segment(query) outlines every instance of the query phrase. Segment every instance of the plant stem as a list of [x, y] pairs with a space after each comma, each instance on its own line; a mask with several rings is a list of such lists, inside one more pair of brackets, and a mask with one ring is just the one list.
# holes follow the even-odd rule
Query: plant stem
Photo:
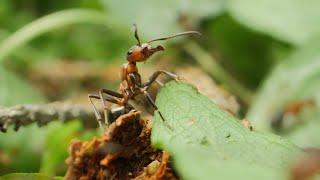
[[209, 53], [202, 49], [199, 45], [194, 42], [188, 42], [184, 47], [185, 49], [197, 62], [208, 74], [221, 83], [229, 90], [234, 94], [240, 98], [246, 105], [250, 104], [250, 103], [252, 99], [252, 92], [241, 84], [236, 80], [218, 63], [216, 59], [209, 54]]

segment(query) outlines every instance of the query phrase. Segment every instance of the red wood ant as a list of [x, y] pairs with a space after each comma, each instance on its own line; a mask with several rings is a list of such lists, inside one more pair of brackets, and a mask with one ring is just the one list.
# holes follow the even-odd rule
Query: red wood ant
[[[134, 100], [135, 96], [142, 94], [145, 96], [148, 101], [159, 114], [164, 121], [164, 118], [161, 113], [156, 106], [154, 101], [151, 97], [147, 90], [154, 81], [162, 74], [166, 75], [176, 80], [179, 79], [177, 75], [167, 71], [163, 70], [158, 70], [152, 74], [147, 82], [142, 83], [141, 78], [136, 63], [139, 62], [144, 62], [151, 56], [155, 53], [165, 49], [160, 45], [153, 47], [149, 44], [156, 41], [167, 40], [176, 37], [186, 35], [197, 34], [199, 35], [200, 33], [196, 31], [188, 31], [179, 33], [168, 37], [158, 38], [151, 40], [146, 43], [141, 43], [138, 33], [137, 27], [134, 23], [134, 34], [137, 44], [130, 48], [130, 49], [127, 53], [127, 60], [128, 62], [122, 65], [120, 72], [121, 84], [120, 82], [119, 92], [114, 91], [106, 89], [100, 89], [98, 95], [92, 94], [87, 95], [92, 106], [96, 117], [100, 126], [102, 127], [102, 118], [96, 107], [91, 99], [99, 99], [103, 105], [104, 110], [105, 124], [108, 124], [119, 116], [128, 112], [135, 109], [130, 105], [129, 100]], [[111, 109], [107, 107], [106, 101], [119, 105], [119, 107]]]

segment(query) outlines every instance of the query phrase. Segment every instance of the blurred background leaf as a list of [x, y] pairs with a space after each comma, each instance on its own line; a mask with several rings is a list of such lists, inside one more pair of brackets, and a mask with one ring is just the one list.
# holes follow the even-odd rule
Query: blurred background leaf
[[118, 30], [118, 32], [123, 31], [118, 24], [109, 18], [105, 18], [108, 16], [104, 13], [99, 11], [92, 10], [78, 9], [67, 10], [58, 12], [45, 16], [34, 21], [28, 24], [2, 41], [0, 45], [0, 60], [2, 60], [17, 49], [18, 47], [39, 36], [47, 32], [53, 31], [53, 30], [69, 26], [74, 24], [83, 23], [96, 24], [100, 25], [104, 25], [110, 28], [111, 26], [114, 31]]
[[35, 103], [44, 102], [45, 98], [42, 96], [40, 92], [19, 78], [14, 74], [10, 72], [5, 69], [0, 65], [0, 84], [1, 82], [0, 91], [0, 106], [11, 106], [23, 103]]
[[252, 0], [231, 0], [228, 4], [228, 11], [232, 17], [236, 19], [239, 22], [252, 29], [266, 34], [275, 38], [295, 45], [299, 45], [302, 43], [306, 43], [306, 41], [310, 39], [316, 34], [320, 32], [320, 23], [319, 19], [320, 15], [318, 8], [320, 6], [320, 2], [317, 0], [309, 0], [305, 1], [295, 0], [262, 0], [258, 1]]
[[[276, 112], [281, 111], [284, 107], [284, 106], [293, 101], [299, 99], [298, 94], [306, 96], [306, 94], [299, 92], [302, 91], [309, 86], [313, 86], [320, 83], [314, 82], [320, 79], [315, 77], [319, 77], [320, 73], [320, 54], [318, 50], [320, 46], [319, 42], [319, 38], [315, 38], [302, 47], [298, 50], [292, 53], [289, 57], [285, 59], [275, 67], [271, 74], [267, 77], [258, 93], [254, 103], [252, 104], [251, 108], [248, 113], [248, 117], [258, 129], [269, 129], [270, 122]], [[308, 96], [312, 97], [312, 94], [308, 94]], [[312, 77], [312, 81], [308, 80]], [[310, 92], [316, 93], [314, 90]]]
[[80, 121], [72, 121], [64, 124], [58, 123], [53, 124], [47, 133], [45, 141], [43, 159], [42, 157], [40, 172], [49, 175], [59, 175], [63, 176], [66, 173], [67, 165], [64, 163], [68, 156], [68, 151], [66, 151], [69, 146], [71, 141], [75, 139], [75, 138], [83, 140], [88, 140], [92, 138], [95, 132], [91, 131], [84, 131]]
[[6, 180], [46, 180], [50, 179], [55, 180], [60, 180], [64, 178], [60, 177], [53, 177], [45, 174], [39, 173], [14, 173], [6, 175], [0, 177], [1, 179]]
[[93, 130], [85, 130], [80, 121], [72, 121], [64, 124], [58, 121], [56, 122], [52, 122], [47, 126], [39, 128], [35, 124], [27, 127], [20, 128], [18, 132], [13, 131], [13, 129], [9, 129], [7, 133], [1, 134], [0, 143], [1, 157], [6, 157], [6, 160], [0, 162], [0, 174], [3, 174], [11, 172], [41, 172], [50, 176], [59, 175], [64, 175], [66, 168], [65, 161], [68, 156], [68, 147], [72, 139], [79, 139], [86, 140], [92, 138], [97, 132]]
[[21, 128], [18, 132], [14, 132], [12, 128], [9, 129], [7, 133], [0, 134], [0, 142], [1, 156], [6, 157], [5, 160], [0, 163], [0, 173], [3, 174], [11, 172], [37, 172], [39, 167], [40, 162], [42, 157], [41, 156], [43, 148], [43, 145], [46, 134], [47, 128], [38, 128], [35, 124], [26, 128]]
[[254, 89], [259, 83], [279, 57], [284, 55], [291, 49], [287, 45], [279, 42], [263, 34], [257, 33], [240, 24], [228, 15], [223, 15], [218, 17], [213, 21], [208, 21], [205, 25], [206, 34], [211, 43], [209, 47], [216, 53], [220, 60], [220, 63], [239, 80], [248, 86]]
[[220, 14], [224, 9], [225, 5], [225, 1], [221, 0], [194, 0], [188, 1], [180, 0], [176, 1], [164, 0], [163, 1], [151, 0], [146, 1], [146, 0], [131, 1], [121, 0], [116, 1], [110, 0], [102, 0], [106, 10], [112, 14], [114, 19], [130, 27], [134, 22], [138, 25], [140, 32], [145, 36], [149, 38], [153, 37], [153, 38], [162, 36], [174, 33], [181, 31], [181, 27], [179, 24], [179, 19], [187, 18], [188, 24], [189, 22], [193, 26], [199, 24], [201, 18], [207, 17]]
[[319, 38], [315, 38], [309, 42], [280, 63], [268, 77], [264, 82], [256, 97], [255, 101], [249, 110], [247, 117], [252, 121], [254, 126], [259, 130], [271, 131], [271, 122], [277, 115], [277, 113], [285, 111], [287, 106], [296, 101], [311, 100], [315, 102], [315, 107], [312, 106], [310, 111], [304, 113], [297, 117], [299, 122], [298, 127], [294, 126], [290, 131], [283, 134], [282, 135], [286, 136], [293, 140], [294, 142], [303, 147], [319, 147], [319, 143], [320, 139], [318, 135], [319, 125], [319, 108], [320, 100], [319, 102], [320, 66], [320, 54], [318, 50], [320, 46], [319, 42]]

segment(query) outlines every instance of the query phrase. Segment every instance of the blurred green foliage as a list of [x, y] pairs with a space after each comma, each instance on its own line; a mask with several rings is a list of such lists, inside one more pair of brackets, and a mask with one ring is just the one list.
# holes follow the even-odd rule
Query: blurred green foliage
[[206, 27], [208, 37], [212, 43], [214, 49], [220, 53], [223, 58], [222, 62], [225, 66], [230, 68], [231, 72], [238, 76], [239, 80], [243, 81], [247, 86], [251, 86], [252, 89], [257, 85], [268, 71], [274, 62], [277, 61], [278, 51], [286, 52], [289, 48], [284, 44], [273, 39], [265, 35], [257, 33], [243, 26], [227, 15], [219, 16], [215, 21], [209, 21]]
[[39, 128], [35, 125], [29, 126], [31, 127], [21, 129], [17, 132], [14, 132], [13, 129], [9, 129], [9, 132], [1, 134], [0, 139], [1, 142], [0, 145], [2, 156], [6, 156], [10, 158], [6, 161], [0, 163], [1, 174], [12, 172], [37, 172], [40, 164], [42, 151], [46, 133], [47, 129], [45, 128]]
[[82, 125], [81, 125], [80, 121], [73, 121], [65, 124], [57, 123], [51, 126], [47, 133], [45, 141], [43, 159], [42, 157], [40, 172], [50, 175], [64, 175], [67, 167], [64, 160], [69, 156], [67, 150], [71, 141], [75, 138], [83, 140], [88, 140], [92, 138], [97, 133], [94, 131], [83, 131]]
[[[257, 131], [271, 131], [270, 122], [275, 113], [283, 111], [288, 104], [297, 100], [314, 99], [317, 103], [316, 107], [305, 111], [298, 115], [303, 121], [291, 130], [279, 133], [288, 138], [301, 147], [320, 147], [317, 132], [320, 127], [319, 119], [319, 112], [320, 100], [319, 96], [320, 84], [319, 54], [320, 16], [318, 8], [320, 4], [318, 0], [301, 1], [297, 0], [264, 0], [260, 1], [248, 0], [208, 0], [174, 1], [140, 0], [136, 1], [124, 0], [71, 0], [67, 1], [57, 0], [1, 0], [0, 5], [0, 47], [7, 47], [3, 42], [11, 38], [17, 38], [16, 31], [23, 30], [30, 23], [36, 22], [40, 18], [55, 13], [62, 13], [71, 8], [76, 11], [69, 11], [76, 16], [85, 11], [88, 15], [100, 20], [90, 23], [72, 17], [70, 22], [53, 29], [49, 28], [15, 47], [0, 60], [0, 106], [10, 106], [19, 104], [45, 102], [47, 98], [39, 89], [33, 86], [33, 82], [25, 76], [38, 62], [53, 61], [63, 59], [67, 61], [86, 60], [89, 66], [98, 63], [104, 66], [123, 63], [126, 52], [130, 46], [135, 43], [130, 27], [134, 22], [138, 24], [141, 39], [145, 40], [170, 34], [189, 29], [194, 29], [202, 32], [203, 36], [198, 39], [194, 38], [192, 42], [210, 56], [209, 60], [221, 66], [223, 71], [215, 71], [209, 72], [205, 69], [214, 79], [221, 76], [220, 72], [229, 75], [235, 81], [219, 82], [229, 87], [228, 83], [237, 81], [249, 95], [252, 91], [253, 103], [247, 103], [248, 113], [248, 118], [253, 121]], [[66, 148], [70, 140], [75, 137], [79, 138], [88, 133], [89, 138], [95, 133], [84, 129], [79, 124], [70, 124], [55, 124], [40, 128], [33, 126], [23, 128], [17, 132], [10, 131], [6, 134], [0, 134], [0, 150], [10, 157], [11, 161], [7, 164], [0, 162], [1, 173], [16, 172], [44, 172], [51, 175], [56, 174], [62, 175], [66, 168], [60, 168], [67, 154]], [[188, 49], [183, 48], [182, 44], [187, 44], [186, 37], [171, 41], [166, 47], [176, 66], [184, 63], [195, 64], [201, 64]], [[42, 21], [35, 27], [40, 29], [52, 25]], [[58, 23], [66, 18], [62, 15], [50, 23]], [[31, 34], [27, 31], [18, 37], [18, 41]], [[245, 102], [242, 97], [243, 93], [238, 93], [238, 98]], [[113, 82], [107, 82], [96, 86], [105, 86]], [[169, 46], [175, 43], [179, 41], [178, 46]], [[185, 59], [194, 59], [193, 63]], [[230, 91], [238, 92], [231, 87]], [[105, 22], [99, 21], [105, 18]]]
[[85, 130], [79, 121], [74, 121], [62, 124], [61, 122], [53, 122], [46, 126], [40, 128], [35, 125], [26, 128], [22, 128], [17, 132], [13, 131], [13, 129], [9, 129], [9, 133], [1, 134], [0, 139], [1, 143], [0, 144], [1, 153], [9, 157], [8, 161], [4, 163], [0, 163], [0, 173], [19, 172], [41, 172], [50, 175], [64, 175], [66, 168], [65, 160], [68, 156], [68, 147], [72, 139], [78, 139], [87, 140], [96, 135], [96, 131], [90, 130]]
[[14, 74], [11, 72], [5, 69], [4, 67], [0, 66], [0, 80], [1, 84], [0, 89], [0, 94], [1, 92], [0, 98], [1, 106], [11, 106], [27, 102], [31, 103], [35, 103], [44, 102], [44, 98], [39, 91], [29, 85]]
[[63, 180], [63, 177], [54, 177], [41, 173], [12, 173], [0, 177], [3, 180], [50, 180]]
[[306, 42], [311, 39], [320, 32], [320, 23], [319, 19], [320, 15], [320, 11], [318, 10], [319, 4], [319, 0], [309, 0], [305, 1], [295, 0], [263, 0], [259, 1], [251, 0], [231, 0], [228, 7], [228, 13], [239, 22], [244, 25], [249, 27], [254, 30], [258, 31], [273, 37], [277, 39], [291, 43], [295, 45], [299, 45]]
[[320, 42], [318, 37], [305, 44], [302, 48], [298, 49], [288, 57], [280, 62], [273, 70], [265, 81], [252, 107], [249, 111], [248, 116], [255, 124], [260, 129], [269, 129], [268, 119], [272, 119], [275, 113], [294, 100], [312, 99], [319, 102], [318, 94], [320, 71], [320, 54], [319, 50]]
[[134, 1], [122, 0], [115, 1], [111, 0], [102, 0], [104, 6], [106, 10], [112, 14], [112, 17], [119, 21], [119, 23], [130, 25], [133, 23], [137, 23], [139, 25], [141, 34], [142, 34], [148, 38], [162, 36], [180, 31], [181, 31], [182, 27], [179, 23], [179, 19], [185, 16], [190, 24], [195, 26], [199, 24], [203, 18], [217, 15], [224, 11], [225, 0], [192, 0], [186, 1], [180, 0], [176, 1], [166, 0], [161, 1], [153, 0], [138, 0]]

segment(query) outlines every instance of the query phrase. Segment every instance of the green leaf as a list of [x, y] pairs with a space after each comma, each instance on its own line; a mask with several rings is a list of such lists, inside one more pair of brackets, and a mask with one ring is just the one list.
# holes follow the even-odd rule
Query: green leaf
[[188, 145], [187, 150], [181, 148], [175, 149], [173, 154], [174, 156], [174, 164], [178, 171], [180, 175], [186, 179], [199, 179], [203, 180], [220, 179], [228, 180], [241, 179], [263, 180], [278, 179], [288, 179], [285, 171], [277, 171], [267, 167], [262, 167], [248, 163], [230, 160], [223, 160], [216, 158], [210, 150], [205, 150], [200, 147], [194, 147], [190, 148]]
[[[286, 169], [291, 160], [301, 152], [297, 147], [287, 140], [275, 135], [251, 131], [243, 126], [235, 117], [219, 108], [219, 107], [206, 97], [202, 95], [192, 86], [179, 82], [170, 82], [164, 86], [157, 98], [157, 104], [166, 121], [163, 121], [157, 113], [155, 117], [152, 132], [152, 143], [155, 147], [169, 151], [175, 161], [175, 167], [180, 175], [185, 179], [234, 179], [233, 175], [241, 171], [239, 179], [254, 179], [258, 177], [265, 179], [272, 177], [278, 177], [275, 179], [285, 176]], [[264, 176], [261, 172], [270, 173]], [[229, 171], [223, 170], [225, 167]], [[198, 173], [194, 168], [200, 171]], [[223, 172], [218, 173], [221, 169]], [[254, 175], [249, 175], [254, 172]]]
[[308, 0], [304, 1], [298, 0], [261, 0], [257, 1], [253, 0], [231, 0], [228, 7], [228, 11], [234, 19], [252, 29], [269, 35], [277, 39], [288, 42], [294, 44], [300, 44], [311, 38], [314, 35], [320, 32], [320, 23], [319, 19], [320, 15], [319, 7], [320, 5], [320, 1], [316, 0]]
[[78, 136], [81, 129], [81, 123], [78, 121], [73, 121], [65, 124], [57, 123], [53, 124], [49, 130], [46, 136], [44, 148], [44, 153], [42, 159], [40, 171], [42, 173], [48, 174], [52, 175], [65, 173], [66, 167], [66, 165], [64, 161], [68, 156], [68, 154], [67, 150], [70, 143], [72, 139], [77, 137]]
[[44, 102], [44, 98], [41, 93], [16, 76], [16, 75], [8, 71], [1, 66], [0, 67], [0, 106], [11, 106], [24, 103], [35, 103]]
[[46, 136], [43, 155], [40, 170], [40, 172], [50, 175], [64, 175], [67, 169], [65, 161], [68, 156], [68, 152], [67, 150], [69, 146], [72, 139], [78, 138], [83, 139], [83, 133], [86, 132], [85, 137], [89, 138], [93, 137], [94, 133], [85, 131], [84, 130], [80, 121], [73, 121], [63, 124], [58, 122], [50, 124], [50, 128]]
[[52, 122], [46, 126], [40, 128], [33, 124], [29, 126], [21, 128], [16, 132], [11, 128], [5, 133], [0, 134], [0, 148], [3, 154], [9, 157], [9, 160], [5, 163], [0, 163], [0, 173], [19, 172], [37, 172], [39, 171], [48, 175], [63, 175], [66, 170], [65, 160], [68, 155], [68, 146], [73, 138], [82, 139], [89, 139], [96, 135], [96, 131], [84, 130], [80, 122], [75, 120], [67, 123], [62, 123], [58, 121]]
[[14, 132], [13, 128], [9, 128], [8, 133], [0, 133], [0, 148], [3, 154], [10, 158], [8, 161], [0, 164], [1, 173], [16, 172], [37, 172], [39, 168], [39, 164], [41, 160], [41, 152], [43, 147], [44, 139], [45, 134], [47, 129], [43, 128], [40, 129], [34, 124], [24, 128], [20, 128], [18, 132]]
[[[255, 128], [265, 131], [270, 130], [270, 122], [278, 112], [282, 112], [287, 105], [294, 101], [309, 98], [314, 98], [317, 96], [316, 100], [318, 105], [320, 102], [319, 94], [320, 74], [320, 38], [315, 38], [306, 45], [293, 53], [286, 59], [285, 59], [278, 64], [263, 83], [261, 88], [258, 92], [256, 97], [246, 117], [251, 120]], [[313, 85], [313, 88], [309, 87]]]
[[134, 1], [118, 0], [117, 1], [111, 0], [103, 0], [107, 10], [114, 19], [130, 27], [135, 22], [138, 26], [140, 33], [148, 37], [149, 38], [153, 37], [157, 37], [166, 35], [181, 31], [179, 24], [179, 15], [186, 15], [192, 23], [194, 23], [201, 18], [219, 14], [224, 10], [225, 1], [221, 0], [188, 0], [190, 1], [180, 0], [177, 1], [165, 0], [160, 1], [156, 0], [138, 0]]
[[11, 173], [13, 174], [8, 174], [0, 177], [1, 179], [6, 180], [55, 180], [62, 179], [62, 177], [52, 177], [45, 174], [39, 173]]

